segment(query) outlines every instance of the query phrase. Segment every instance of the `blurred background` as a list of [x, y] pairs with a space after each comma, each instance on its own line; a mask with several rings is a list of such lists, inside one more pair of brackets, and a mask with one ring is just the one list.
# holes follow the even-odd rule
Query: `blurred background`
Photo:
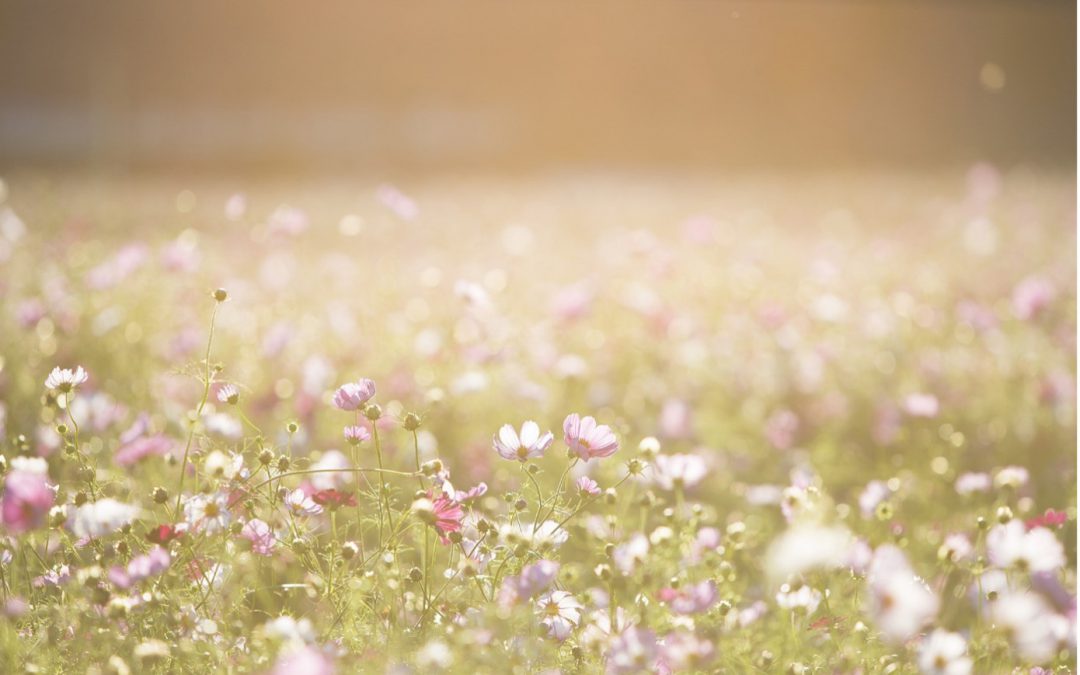
[[793, 169], [964, 166], [976, 161], [1073, 170], [1076, 144], [1076, 5], [1068, 1], [686, 2], [517, 2], [470, 0], [447, 3], [224, 2], [146, 3], [141, 0], [80, 3], [4, 0], [0, 8], [0, 170], [69, 167], [107, 172], [159, 169], [293, 173], [499, 171], [564, 167]]

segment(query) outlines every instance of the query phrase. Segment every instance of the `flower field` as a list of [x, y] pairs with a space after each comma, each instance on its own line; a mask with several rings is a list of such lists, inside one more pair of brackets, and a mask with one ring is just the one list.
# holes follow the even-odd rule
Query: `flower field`
[[58, 673], [941, 673], [1073, 673], [1076, 655], [1076, 177], [978, 165], [966, 171], [896, 175], [747, 176], [579, 175], [398, 181], [256, 182], [17, 176], [0, 186], [0, 522], [0, 671]]

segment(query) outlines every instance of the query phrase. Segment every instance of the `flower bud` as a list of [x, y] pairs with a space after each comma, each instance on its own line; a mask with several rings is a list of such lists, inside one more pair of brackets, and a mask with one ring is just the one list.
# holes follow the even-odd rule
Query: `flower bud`
[[380, 419], [382, 415], [381, 407], [377, 404], [372, 403], [366, 406], [363, 411], [364, 416], [369, 420], [374, 422]]
[[152, 491], [151, 495], [154, 502], [158, 504], [164, 504], [167, 502], [169, 497], [168, 492], [164, 487], [156, 486]]
[[422, 420], [421, 420], [420, 416], [412, 412], [408, 412], [403, 419], [402, 424], [405, 429], [409, 431], [415, 431], [420, 428]]
[[348, 541], [343, 543], [341, 549], [340, 554], [343, 560], [352, 560], [359, 552], [359, 547], [354, 541]]
[[228, 294], [226, 290], [222, 288], [218, 288], [212, 294], [215, 301], [219, 303], [222, 303], [226, 301], [228, 297]]

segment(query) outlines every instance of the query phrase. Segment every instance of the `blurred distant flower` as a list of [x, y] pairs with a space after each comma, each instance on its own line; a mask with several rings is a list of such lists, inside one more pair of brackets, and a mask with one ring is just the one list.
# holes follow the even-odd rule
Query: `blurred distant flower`
[[1028, 484], [1029, 479], [1029, 473], [1026, 468], [1018, 466], [1008, 466], [999, 470], [994, 477], [994, 485], [999, 488], [1018, 489]]
[[419, 216], [419, 208], [415, 201], [394, 186], [389, 184], [382, 184], [377, 188], [376, 195], [379, 201], [390, 210], [398, 217], [406, 221], [411, 221]]
[[245, 194], [237, 193], [230, 196], [227, 200], [224, 207], [225, 217], [231, 221], [238, 221], [245, 215], [247, 208], [247, 200]]
[[914, 637], [922, 627], [936, 616], [939, 606], [938, 599], [922, 579], [915, 575], [902, 551], [894, 546], [884, 545], [877, 548], [866, 579], [870, 591], [867, 597], [867, 611], [873, 617], [878, 628], [887, 640], [894, 643], [902, 643]]
[[576, 413], [568, 416], [564, 422], [564, 441], [569, 448], [578, 454], [580, 458], [587, 461], [596, 458], [603, 458], [614, 454], [619, 448], [618, 441], [611, 429], [606, 425], [597, 425], [596, 421], [592, 416], [581, 417]]
[[781, 608], [808, 616], [815, 612], [823, 599], [823, 594], [818, 590], [804, 584], [793, 587], [788, 584], [782, 584], [775, 597], [777, 603]]
[[347, 383], [339, 387], [335, 393], [333, 399], [334, 405], [343, 411], [354, 411], [359, 409], [376, 394], [375, 382], [366, 378], [354, 383]]
[[673, 672], [690, 672], [702, 670], [715, 657], [715, 647], [710, 640], [696, 636], [693, 632], [680, 631], [665, 635], [660, 646], [660, 658], [664, 665]]
[[1055, 570], [1065, 565], [1066, 561], [1064, 547], [1051, 530], [1041, 527], [1036, 527], [1028, 531], [1022, 521], [1015, 519], [1004, 524], [995, 526], [987, 535], [987, 554], [990, 562], [997, 567], [1004, 569], [1015, 567], [1028, 572], [1041, 572]]
[[[1063, 622], [1042, 597], [1032, 592], [1004, 590], [991, 606], [991, 617], [995, 624], [1007, 632], [1013, 645], [1023, 659], [1036, 663], [1045, 663], [1053, 658], [1062, 642], [1066, 639], [1069, 632], [1067, 620]], [[1058, 626], [1065, 628], [1065, 635], [1059, 635]]]
[[861, 514], [864, 519], [868, 519], [874, 516], [877, 506], [884, 501], [891, 495], [891, 491], [885, 483], [878, 480], [874, 480], [869, 482], [860, 495], [858, 499]]
[[1068, 514], [1064, 511], [1057, 511], [1049, 507], [1043, 514], [1025, 521], [1025, 525], [1030, 529], [1038, 527], [1062, 527], [1068, 520]]
[[552, 432], [546, 432], [541, 435], [539, 426], [536, 422], [529, 420], [522, 425], [520, 434], [509, 424], [502, 426], [493, 440], [494, 449], [502, 457], [509, 460], [518, 460], [523, 462], [529, 459], [541, 457], [554, 440]]
[[35, 529], [43, 525], [46, 517], [55, 502], [56, 491], [47, 484], [46, 477], [42, 473], [22, 470], [13, 470], [5, 477], [3, 498], [0, 504], [0, 516], [8, 531], [16, 534]]
[[973, 662], [967, 654], [967, 643], [961, 635], [941, 629], [937, 629], [924, 640], [919, 650], [918, 661], [921, 672], [925, 675], [967, 675], [972, 672]]
[[299, 673], [306, 675], [334, 675], [337, 671], [333, 660], [329, 655], [314, 647], [306, 646], [300, 649], [290, 650], [284, 650], [275, 663], [270, 675], [295, 675]]
[[660, 426], [663, 436], [672, 439], [683, 439], [688, 437], [692, 432], [691, 411], [690, 407], [684, 400], [672, 398], [665, 401], [660, 414]]
[[606, 659], [606, 671], [608, 675], [619, 675], [646, 672], [655, 672], [655, 663], [659, 654], [659, 647], [655, 633], [647, 629], [635, 627], [631, 627], [614, 637], [605, 655]]
[[309, 219], [307, 214], [304, 210], [283, 204], [275, 209], [271, 214], [267, 223], [267, 229], [272, 234], [281, 234], [293, 236], [298, 235], [305, 231], [309, 225]]
[[705, 461], [699, 454], [660, 454], [655, 457], [654, 462], [653, 480], [661, 489], [670, 490], [677, 488], [689, 488], [698, 484], [707, 475], [707, 469]]
[[800, 426], [799, 418], [793, 411], [785, 409], [774, 412], [766, 422], [765, 433], [767, 439], [772, 446], [780, 450], [790, 449], [794, 444], [796, 435]]
[[63, 369], [56, 367], [52, 370], [45, 382], [45, 386], [47, 389], [61, 393], [69, 393], [76, 387], [84, 383], [88, 380], [88, 374], [80, 365], [74, 369]]
[[805, 524], [791, 527], [777, 538], [768, 548], [765, 558], [765, 567], [770, 578], [777, 582], [784, 581], [796, 575], [815, 569], [829, 569], [842, 566], [846, 563], [853, 540], [851, 533], [843, 527]]
[[140, 510], [135, 506], [122, 503], [110, 498], [104, 498], [95, 502], [84, 504], [73, 511], [68, 520], [68, 527], [77, 537], [93, 539], [102, 537], [118, 530], [125, 525], [130, 524], [139, 514]]
[[353, 482], [352, 465], [347, 457], [341, 452], [337, 450], [328, 450], [309, 468], [311, 472], [308, 479], [314, 490], [338, 489]]
[[1012, 299], [1014, 313], [1020, 320], [1031, 320], [1037, 316], [1053, 302], [1057, 294], [1057, 289], [1049, 279], [1041, 276], [1029, 276], [1020, 282], [1013, 290]]
[[699, 583], [678, 589], [669, 587], [662, 588], [658, 593], [659, 599], [670, 607], [672, 612], [679, 614], [694, 614], [708, 611], [718, 599], [718, 592], [715, 582], [711, 580], [706, 580]]
[[967, 495], [976, 492], [986, 492], [990, 490], [992, 484], [991, 477], [985, 473], [980, 473], [966, 472], [957, 477], [954, 488], [959, 495]]
[[115, 585], [121, 588], [128, 588], [145, 579], [162, 574], [171, 564], [171, 555], [167, 550], [159, 546], [153, 546], [148, 553], [132, 558], [126, 567], [112, 567], [109, 572], [109, 579]]
[[907, 396], [904, 400], [904, 409], [907, 414], [913, 417], [931, 418], [937, 416], [939, 411], [939, 403], [937, 398], [933, 394], [915, 393]]
[[311, 498], [317, 505], [329, 508], [332, 510], [345, 506], [356, 506], [357, 502], [355, 494], [342, 492], [336, 489], [331, 488], [318, 491], [313, 494]]

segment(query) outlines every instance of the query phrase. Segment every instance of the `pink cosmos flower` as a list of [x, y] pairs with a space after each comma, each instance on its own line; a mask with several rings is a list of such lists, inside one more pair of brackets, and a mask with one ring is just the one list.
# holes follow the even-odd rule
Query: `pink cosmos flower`
[[339, 387], [333, 398], [333, 404], [341, 410], [354, 411], [359, 409], [376, 394], [375, 382], [365, 378], [355, 383], [347, 383]]
[[48, 513], [55, 501], [55, 491], [47, 484], [45, 476], [37, 472], [14, 470], [7, 475], [4, 484], [4, 492], [0, 509], [0, 519], [11, 533], [22, 533], [39, 527], [43, 524]]
[[677, 614], [692, 614], [708, 611], [716, 601], [718, 597], [718, 591], [714, 581], [706, 580], [695, 585], [678, 589], [667, 587], [660, 590], [658, 594], [659, 599], [669, 605], [671, 611]]
[[299, 673], [306, 675], [334, 675], [337, 671], [332, 658], [322, 651], [312, 646], [307, 646], [294, 650], [284, 650], [277, 660], [270, 675], [295, 675]]
[[669, 672], [698, 671], [715, 657], [715, 647], [711, 641], [698, 637], [691, 632], [681, 632], [668, 633], [660, 647], [661, 652], [660, 659]]
[[250, 541], [252, 545], [252, 551], [259, 555], [270, 556], [273, 554], [273, 549], [277, 542], [276, 537], [271, 527], [265, 522], [256, 518], [248, 521], [241, 530], [241, 536]]
[[125, 568], [117, 566], [110, 569], [109, 578], [114, 585], [126, 589], [143, 580], [160, 574], [169, 568], [171, 561], [171, 555], [167, 550], [159, 546], [155, 546], [146, 554], [134, 557]]
[[539, 426], [532, 420], [524, 422], [519, 435], [511, 425], [507, 424], [500, 428], [499, 432], [493, 439], [493, 446], [497, 453], [502, 457], [509, 460], [518, 460], [524, 463], [527, 459], [541, 457], [546, 450], [552, 443], [554, 438], [552, 432], [546, 432], [541, 436]]
[[114, 461], [121, 466], [131, 466], [150, 456], [164, 456], [172, 449], [174, 442], [162, 434], [146, 435], [149, 428], [149, 416], [143, 413], [132, 426], [120, 436], [120, 446], [114, 455]]
[[578, 490], [583, 493], [591, 496], [595, 496], [601, 494], [601, 489], [596, 481], [587, 476], [581, 476], [575, 483]]
[[1057, 289], [1049, 279], [1041, 276], [1030, 276], [1021, 281], [1015, 288], [1012, 295], [1012, 302], [1015, 315], [1022, 320], [1030, 320], [1036, 317], [1053, 302], [1057, 294]]
[[466, 491], [459, 490], [455, 491], [454, 499], [460, 503], [469, 503], [481, 497], [487, 493], [488, 487], [486, 483], [480, 482], [475, 486]]
[[365, 427], [358, 425], [351, 425], [345, 427], [343, 432], [345, 440], [352, 445], [358, 445], [369, 440], [371, 436], [370, 432]]
[[592, 416], [581, 417], [576, 413], [568, 416], [564, 422], [564, 442], [585, 461], [595, 458], [609, 457], [619, 449], [618, 440], [608, 425], [597, 425], [596, 421]]
[[765, 435], [770, 444], [777, 449], [784, 450], [790, 449], [794, 444], [796, 435], [800, 427], [799, 417], [791, 410], [783, 409], [773, 413], [766, 422]]
[[557, 562], [548, 560], [540, 560], [523, 568], [520, 575], [506, 578], [499, 594], [499, 603], [505, 607], [529, 599], [548, 588], [556, 578], [561, 565]]
[[612, 642], [606, 653], [606, 672], [610, 675], [619, 675], [652, 671], [659, 654], [659, 647], [655, 633], [647, 629], [635, 627], [631, 627], [619, 634]]
[[434, 526], [439, 532], [442, 543], [448, 543], [447, 534], [461, 530], [464, 512], [460, 504], [443, 493], [432, 501], [432, 508], [434, 515]]

